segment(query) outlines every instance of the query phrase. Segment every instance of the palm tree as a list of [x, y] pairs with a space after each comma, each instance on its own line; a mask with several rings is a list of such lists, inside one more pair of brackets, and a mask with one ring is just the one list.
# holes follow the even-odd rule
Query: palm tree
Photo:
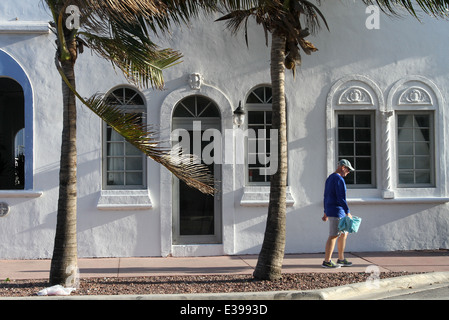
[[[266, 36], [270, 33], [272, 37], [271, 48], [271, 62], [270, 69], [272, 85], [272, 105], [273, 109], [272, 122], [272, 128], [278, 130], [278, 170], [271, 178], [270, 195], [267, 220], [264, 238], [262, 246], [254, 273], [254, 278], [273, 280], [280, 279], [285, 245], [286, 206], [287, 156], [286, 121], [286, 109], [284, 93], [285, 68], [290, 69], [295, 75], [295, 67], [301, 65], [300, 49], [308, 55], [317, 50], [310, 42], [304, 39], [312, 32], [318, 31], [321, 19], [328, 28], [325, 18], [318, 8], [321, 4], [320, 0], [315, 1], [317, 5], [305, 0], [269, 0], [241, 1], [231, 0], [225, 7], [229, 13], [216, 21], [227, 21], [227, 27], [234, 33], [238, 32], [243, 26], [246, 30], [248, 18], [254, 17], [257, 23], [263, 27]], [[365, 5], [378, 5], [384, 13], [396, 16], [401, 14], [404, 10], [418, 19], [417, 7], [427, 14], [438, 17], [448, 17], [449, 0], [437, 1], [418, 0], [414, 2], [403, 0], [386, 1], [382, 0], [362, 0]]]
[[227, 27], [235, 34], [243, 25], [246, 29], [248, 19], [254, 17], [257, 23], [263, 26], [268, 43], [268, 33], [271, 33], [271, 60], [270, 69], [272, 89], [272, 129], [278, 130], [278, 138], [277, 145], [279, 158], [277, 172], [270, 178], [270, 195], [267, 219], [264, 239], [255, 270], [253, 274], [255, 278], [271, 280], [280, 279], [285, 247], [286, 209], [287, 163], [286, 108], [284, 91], [285, 85], [285, 68], [290, 69], [294, 73], [296, 66], [301, 64], [300, 49], [308, 55], [317, 50], [312, 43], [304, 39], [320, 27], [320, 18], [327, 25], [323, 16], [316, 6], [308, 1], [252, 1], [250, 8], [231, 4], [226, 8], [232, 11], [217, 21], [227, 20]]
[[[185, 21], [202, 6], [209, 7], [213, 5], [197, 1], [169, 0], [164, 1], [142, 0], [125, 1], [115, 0], [106, 1], [84, 0], [44, 0], [53, 16], [53, 20], [50, 24], [56, 37], [56, 46], [55, 65], [61, 76], [63, 99], [63, 126], [60, 165], [60, 178], [56, 233], [50, 273], [50, 283], [73, 286], [77, 278], [77, 268], [76, 205], [77, 200], [76, 177], [76, 97], [78, 99], [131, 143], [151, 158], [163, 165], [181, 180], [207, 194], [214, 194], [213, 181], [206, 167], [185, 159], [191, 159], [192, 155], [181, 155], [166, 148], [162, 148], [156, 138], [156, 132], [152, 127], [143, 125], [137, 117], [121, 113], [118, 108], [108, 105], [102, 95], [97, 94], [87, 99], [83, 98], [76, 90], [74, 67], [78, 56], [86, 46], [110, 62], [124, 73], [128, 80], [142, 86], [163, 87], [162, 70], [180, 62], [181, 54], [171, 49], [162, 49], [150, 40], [150, 32], [167, 30], [172, 22], [179, 23]], [[176, 11], [176, 15], [170, 14]]]

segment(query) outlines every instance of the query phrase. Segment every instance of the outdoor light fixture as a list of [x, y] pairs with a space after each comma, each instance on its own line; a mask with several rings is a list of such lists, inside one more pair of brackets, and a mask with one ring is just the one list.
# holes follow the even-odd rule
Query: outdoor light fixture
[[234, 112], [234, 116], [233, 121], [234, 119], [234, 124], [238, 125], [239, 127], [244, 123], [245, 117], [245, 113], [241, 105], [241, 101], [239, 101], [239, 105], [237, 109]]

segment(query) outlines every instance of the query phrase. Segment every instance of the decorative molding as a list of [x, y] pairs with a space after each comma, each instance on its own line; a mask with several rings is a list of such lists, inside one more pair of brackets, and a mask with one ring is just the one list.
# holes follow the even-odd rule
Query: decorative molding
[[193, 73], [189, 75], [188, 80], [189, 85], [192, 90], [200, 90], [204, 80], [203, 76], [199, 73]]
[[374, 105], [372, 96], [371, 95], [365, 88], [357, 86], [352, 86], [345, 90], [340, 96], [338, 100], [338, 105]]
[[433, 105], [433, 102], [431, 97], [429, 93], [424, 89], [420, 87], [414, 86], [411, 87], [406, 89], [400, 94], [399, 98], [398, 105]]
[[388, 94], [386, 107], [388, 111], [392, 111], [396, 109], [403, 109], [409, 107], [412, 109], [417, 109], [437, 110], [442, 100], [440, 91], [434, 83], [422, 76], [409, 76], [397, 81], [391, 88]]

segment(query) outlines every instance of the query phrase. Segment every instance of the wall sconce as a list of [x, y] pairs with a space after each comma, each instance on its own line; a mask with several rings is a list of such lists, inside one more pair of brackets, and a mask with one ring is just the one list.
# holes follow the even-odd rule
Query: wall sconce
[[241, 105], [241, 101], [239, 101], [239, 105], [237, 109], [235, 110], [233, 114], [234, 114], [233, 118], [234, 124], [238, 125], [239, 128], [244, 122], [245, 118], [245, 113]]

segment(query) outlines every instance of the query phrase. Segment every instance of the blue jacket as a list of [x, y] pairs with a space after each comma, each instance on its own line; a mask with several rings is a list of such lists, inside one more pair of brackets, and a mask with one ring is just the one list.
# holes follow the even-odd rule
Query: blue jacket
[[332, 173], [327, 179], [325, 184], [324, 197], [324, 211], [327, 217], [336, 217], [340, 218], [345, 217], [346, 214], [350, 212], [349, 208], [346, 201], [346, 184], [342, 176], [336, 173]]

